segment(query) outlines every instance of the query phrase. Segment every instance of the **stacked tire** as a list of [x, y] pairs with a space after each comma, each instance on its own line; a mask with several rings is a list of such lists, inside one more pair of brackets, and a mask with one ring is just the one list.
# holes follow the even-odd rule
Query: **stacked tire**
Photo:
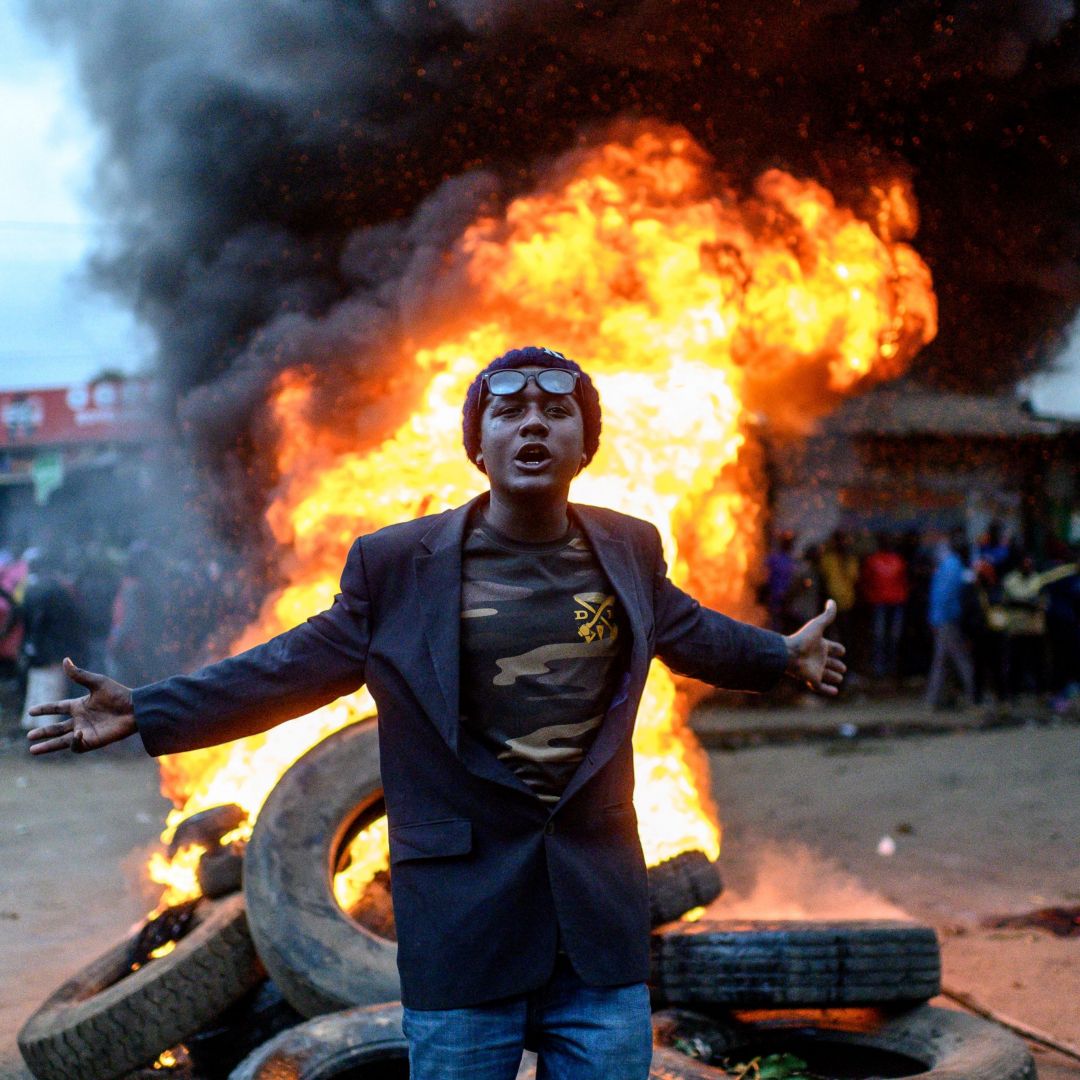
[[[145, 930], [112, 949], [60, 987], [27, 1021], [17, 1038], [24, 1060], [37, 1080], [105, 1080], [172, 1075], [179, 1080], [243, 1080], [408, 1077], [392, 926], [370, 929], [341, 909], [332, 886], [352, 836], [383, 814], [375, 721], [367, 720], [336, 732], [306, 753], [282, 776], [260, 813], [247, 849], [215, 852], [214, 897], [191, 906], [166, 948], [146, 952]], [[699, 852], [686, 852], [649, 870], [655, 1054], [653, 1080], [726, 1077], [722, 1063], [765, 1046], [829, 1045], [838, 1055], [882, 1055], [910, 1063], [920, 1076], [972, 1080], [1034, 1080], [1034, 1068], [1024, 1044], [993, 1025], [923, 1004], [940, 990], [940, 956], [933, 930], [900, 922], [679, 922], [680, 915], [710, 903], [722, 890], [715, 865]], [[186, 825], [205, 845], [235, 826], [237, 808], [221, 807]], [[844, 1022], [829, 1019], [839, 1006], [844, 1008]], [[745, 1010], [769, 1010], [752, 1018]]]

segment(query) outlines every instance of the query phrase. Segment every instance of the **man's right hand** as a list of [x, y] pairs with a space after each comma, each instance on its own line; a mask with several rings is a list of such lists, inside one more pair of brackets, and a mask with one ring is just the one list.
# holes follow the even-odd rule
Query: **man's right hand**
[[65, 658], [63, 665], [66, 676], [91, 691], [86, 696], [33, 706], [29, 711], [32, 716], [57, 715], [67, 717], [63, 721], [42, 726], [28, 732], [31, 754], [38, 755], [66, 749], [80, 753], [100, 748], [134, 734], [136, 730], [131, 689], [103, 675], [83, 670], [75, 666], [69, 658]]

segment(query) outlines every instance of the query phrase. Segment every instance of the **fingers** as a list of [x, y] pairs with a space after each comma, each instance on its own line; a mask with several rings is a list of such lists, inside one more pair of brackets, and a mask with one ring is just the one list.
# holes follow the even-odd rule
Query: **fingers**
[[73, 705], [80, 699], [67, 699], [57, 702], [39, 704], [32, 707], [28, 711], [30, 716], [57, 715], [71, 715]]
[[63, 722], [45, 725], [32, 729], [27, 734], [28, 741], [35, 742], [46, 738], [50, 738], [69, 733], [74, 729], [74, 723], [71, 719]]
[[70, 741], [68, 737], [62, 737], [31, 745], [30, 750], [31, 755], [36, 756], [44, 755], [53, 752], [67, 749]]
[[825, 639], [829, 657], [842, 657], [846, 655], [846, 647], [839, 642], [827, 639]]
[[848, 667], [837, 657], [830, 656], [826, 660], [820, 678], [811, 682], [812, 689], [826, 696], [837, 696]]
[[66, 675], [75, 682], [92, 690], [96, 689], [104, 683], [106, 676], [77, 667], [70, 658], [64, 657], [63, 666]]
[[63, 723], [47, 725], [33, 729], [26, 735], [30, 743], [30, 753], [36, 756], [67, 749], [71, 746], [73, 739], [73, 721], [67, 721]]

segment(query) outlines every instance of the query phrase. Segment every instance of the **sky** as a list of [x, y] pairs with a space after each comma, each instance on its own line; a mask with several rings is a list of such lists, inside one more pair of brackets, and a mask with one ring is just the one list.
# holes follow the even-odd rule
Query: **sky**
[[[88, 285], [84, 269], [86, 258], [109, 227], [90, 210], [86, 197], [92, 182], [96, 140], [94, 130], [82, 108], [68, 58], [44, 42], [20, 17], [18, 3], [0, 3], [0, 143], [6, 150], [0, 157], [0, 390], [61, 385], [88, 380], [105, 368], [133, 373], [152, 369], [153, 340], [128, 312]], [[1039, 413], [1080, 418], [1080, 316], [1054, 370], [1030, 380], [1021, 389]]]
[[20, 21], [16, 4], [0, 2], [0, 144], [5, 148], [0, 158], [0, 389], [52, 386], [87, 380], [105, 367], [133, 372], [148, 366], [153, 344], [129, 314], [88, 286], [82, 268], [104, 226], [88, 209], [84, 196], [91, 182], [95, 140], [93, 130], [81, 110], [66, 61]]

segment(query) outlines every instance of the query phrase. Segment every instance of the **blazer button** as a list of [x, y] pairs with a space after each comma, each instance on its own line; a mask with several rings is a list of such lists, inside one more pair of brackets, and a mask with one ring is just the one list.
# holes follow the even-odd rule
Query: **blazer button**
[[554, 835], [555, 831], [555, 824], [552, 820], [546, 823], [544, 830], [544, 835], [549, 836]]

